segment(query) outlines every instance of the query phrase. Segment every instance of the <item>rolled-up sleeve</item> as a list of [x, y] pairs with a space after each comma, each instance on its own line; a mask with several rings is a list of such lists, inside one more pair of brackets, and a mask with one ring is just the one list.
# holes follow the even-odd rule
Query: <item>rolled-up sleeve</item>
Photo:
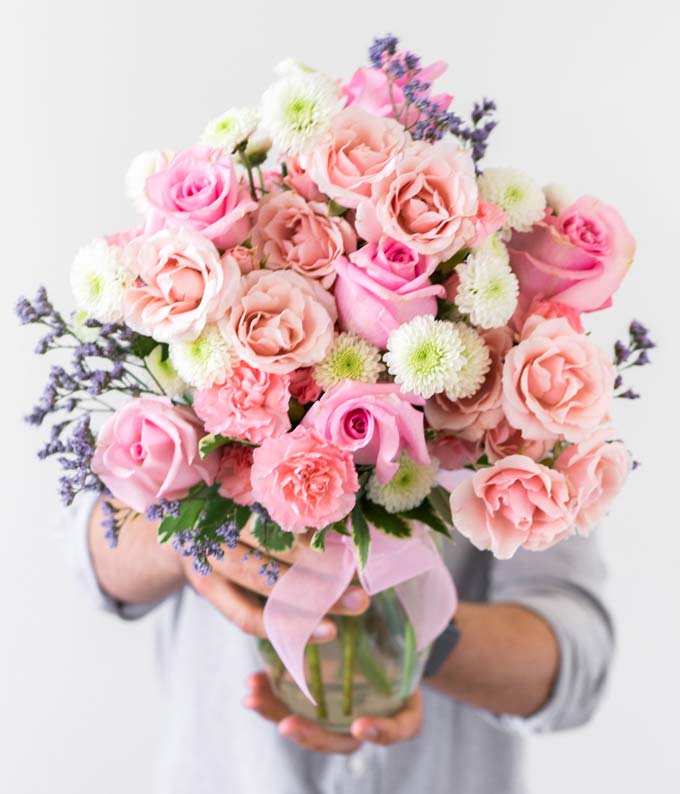
[[538, 712], [526, 718], [503, 715], [494, 718], [500, 727], [523, 732], [548, 732], [575, 727], [587, 721], [593, 713], [602, 695], [614, 651], [614, 632], [611, 618], [603, 600], [602, 591], [606, 575], [606, 569], [595, 538], [574, 537], [540, 554], [521, 551], [510, 561], [494, 561], [491, 569], [489, 601], [518, 604], [533, 611], [543, 618], [553, 630], [559, 646], [559, 669], [549, 700]]
[[75, 572], [83, 589], [97, 608], [126, 620], [134, 620], [144, 616], [158, 605], [161, 601], [136, 604], [125, 603], [112, 598], [99, 585], [91, 558], [88, 541], [88, 529], [91, 515], [98, 498], [96, 494], [82, 494], [60, 517], [59, 530], [63, 536], [67, 559]]

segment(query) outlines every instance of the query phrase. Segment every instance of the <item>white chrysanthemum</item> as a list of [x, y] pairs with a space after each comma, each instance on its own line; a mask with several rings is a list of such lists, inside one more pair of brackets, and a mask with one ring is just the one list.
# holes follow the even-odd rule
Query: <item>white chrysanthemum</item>
[[256, 109], [249, 107], [232, 107], [211, 121], [206, 127], [201, 137], [201, 143], [216, 148], [221, 148], [231, 153], [240, 144], [247, 140], [257, 128], [259, 121], [259, 116]]
[[128, 168], [125, 178], [126, 194], [136, 209], [144, 214], [150, 206], [145, 192], [145, 185], [148, 178], [166, 166], [168, 162], [172, 159], [173, 153], [169, 151], [159, 150], [149, 150], [142, 152], [133, 159]]
[[322, 136], [329, 130], [332, 118], [342, 107], [340, 92], [337, 84], [327, 76], [316, 72], [297, 69], [289, 72], [270, 87], [262, 97], [260, 112], [262, 120], [262, 130], [271, 136], [275, 145], [284, 152], [296, 152], [302, 150], [312, 141]]
[[523, 172], [512, 168], [488, 168], [478, 179], [479, 194], [482, 199], [498, 206], [506, 213], [508, 227], [518, 231], [527, 231], [544, 216], [546, 204], [545, 194], [539, 185], [529, 176]]
[[144, 360], [151, 374], [163, 390], [165, 394], [173, 398], [181, 398], [188, 390], [188, 385], [178, 374], [169, 356], [162, 360], [163, 347], [158, 344]]
[[456, 326], [463, 343], [463, 352], [464, 364], [455, 376], [455, 380], [447, 386], [446, 394], [452, 401], [469, 397], [476, 393], [482, 385], [490, 368], [491, 363], [490, 350], [478, 332], [464, 322], [457, 322]]
[[321, 388], [326, 391], [343, 380], [348, 379], [368, 383], [376, 383], [384, 367], [380, 360], [380, 350], [354, 333], [344, 332], [336, 336], [326, 356], [314, 369], [314, 379]]
[[97, 239], [78, 250], [71, 268], [71, 286], [78, 308], [84, 311], [93, 319], [103, 322], [116, 322], [122, 320], [122, 301], [125, 288], [131, 280], [131, 275], [125, 266], [122, 249], [117, 246], [110, 246], [104, 239]]
[[464, 262], [457, 266], [455, 271], [459, 278], [459, 284], [454, 302], [461, 312], [468, 315], [471, 323], [476, 326], [487, 329], [503, 326], [510, 320], [516, 308], [519, 290], [517, 278], [504, 257], [497, 255], [492, 247], [481, 247]]
[[556, 214], [560, 214], [565, 209], [575, 202], [575, 198], [571, 192], [563, 185], [555, 183], [551, 183], [543, 188], [546, 199], [547, 205], [553, 209]]
[[215, 323], [206, 326], [204, 330], [196, 340], [189, 342], [172, 343], [169, 347], [171, 361], [178, 374], [186, 383], [196, 388], [208, 388], [216, 382], [224, 381], [232, 372], [233, 351]]
[[368, 498], [377, 504], [382, 505], [389, 513], [396, 513], [409, 510], [418, 506], [428, 495], [436, 483], [438, 465], [438, 461], [433, 458], [430, 463], [425, 465], [417, 463], [404, 452], [401, 456], [397, 472], [389, 482], [384, 484], [377, 479], [375, 471], [371, 476], [368, 482], [367, 489]]
[[88, 313], [81, 310], [82, 311], [75, 312], [72, 319], [72, 326], [75, 333], [79, 340], [83, 342], [92, 342], [96, 341], [100, 333], [100, 327], [91, 327], [87, 325], [87, 321], [92, 319]]
[[444, 391], [453, 380], [464, 364], [463, 345], [459, 332], [453, 323], [436, 319], [426, 314], [401, 325], [390, 334], [387, 345], [388, 352], [383, 356], [389, 371], [394, 377], [397, 384], [401, 384], [402, 393], [413, 392], [427, 398]]

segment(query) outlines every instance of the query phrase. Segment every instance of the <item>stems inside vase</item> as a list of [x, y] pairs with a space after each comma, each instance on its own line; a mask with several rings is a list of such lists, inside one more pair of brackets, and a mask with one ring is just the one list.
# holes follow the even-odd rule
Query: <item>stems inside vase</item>
[[344, 659], [343, 672], [343, 715], [348, 716], [352, 715], [353, 703], [354, 660], [358, 623], [358, 619], [346, 616], [343, 620], [343, 655]]
[[321, 666], [318, 646], [310, 643], [307, 647], [307, 653], [310, 671], [310, 681], [311, 691], [317, 703], [316, 709], [317, 713], [317, 719], [321, 721], [327, 719], [327, 711], [324, 688], [321, 670]]

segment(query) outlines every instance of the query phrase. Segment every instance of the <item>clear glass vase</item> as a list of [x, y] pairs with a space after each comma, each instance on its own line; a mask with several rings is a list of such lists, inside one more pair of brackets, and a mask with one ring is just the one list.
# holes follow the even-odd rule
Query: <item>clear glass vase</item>
[[259, 640], [259, 648], [274, 692], [293, 713], [320, 723], [330, 730], [346, 733], [353, 720], [361, 716], [390, 716], [400, 710], [407, 698], [420, 683], [429, 649], [417, 653], [414, 630], [394, 590], [390, 589], [372, 596], [370, 608], [363, 615], [355, 617], [329, 616], [337, 625], [337, 638], [329, 643], [308, 645], [305, 652], [305, 672], [308, 685], [317, 702], [316, 707], [305, 697], [287, 672], [269, 641]]

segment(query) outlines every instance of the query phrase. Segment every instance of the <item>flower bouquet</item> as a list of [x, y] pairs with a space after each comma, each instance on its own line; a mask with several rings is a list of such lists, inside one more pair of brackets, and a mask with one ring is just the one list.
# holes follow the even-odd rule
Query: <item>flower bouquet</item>
[[[262, 651], [275, 691], [294, 710], [342, 731], [357, 714], [393, 714], [418, 683], [429, 645], [450, 622], [456, 607], [456, 590], [437, 548], [453, 530], [502, 559], [522, 548], [539, 552], [570, 536], [587, 535], [606, 513], [632, 464], [630, 456], [609, 425], [613, 397], [635, 398], [621, 371], [647, 363], [651, 341], [643, 325], [631, 323], [629, 344], [616, 343], [613, 361], [584, 331], [581, 315], [606, 308], [633, 259], [634, 241], [616, 210], [589, 196], [573, 200], [556, 187], [543, 189], [522, 171], [481, 167], [497, 109], [489, 99], [476, 104], [468, 121], [451, 111], [452, 96], [432, 89], [446, 67], [440, 62], [427, 66], [390, 36], [374, 41], [369, 62], [345, 84], [296, 62], [284, 62], [257, 108], [230, 109], [208, 124], [198, 144], [177, 152], [161, 150], [139, 154], [127, 173], [127, 191], [143, 219], [129, 230], [96, 240], [77, 252], [70, 274], [77, 310], [68, 320], [52, 306], [44, 290], [17, 305], [20, 320], [48, 328], [35, 352], [68, 350], [69, 361], [52, 367], [44, 393], [27, 420], [36, 426], [53, 419], [51, 434], [39, 457], [57, 456], [62, 467], [61, 494], [67, 505], [83, 490], [105, 494], [105, 531], [112, 547], [127, 520], [140, 513], [157, 522], [159, 542], [170, 542], [205, 575], [247, 529], [255, 537], [269, 586]], [[370, 610], [359, 618], [338, 618], [338, 640], [320, 647], [308, 641], [327, 610], [356, 578], [373, 598]], [[280, 578], [277, 556], [297, 546], [293, 568]]]

